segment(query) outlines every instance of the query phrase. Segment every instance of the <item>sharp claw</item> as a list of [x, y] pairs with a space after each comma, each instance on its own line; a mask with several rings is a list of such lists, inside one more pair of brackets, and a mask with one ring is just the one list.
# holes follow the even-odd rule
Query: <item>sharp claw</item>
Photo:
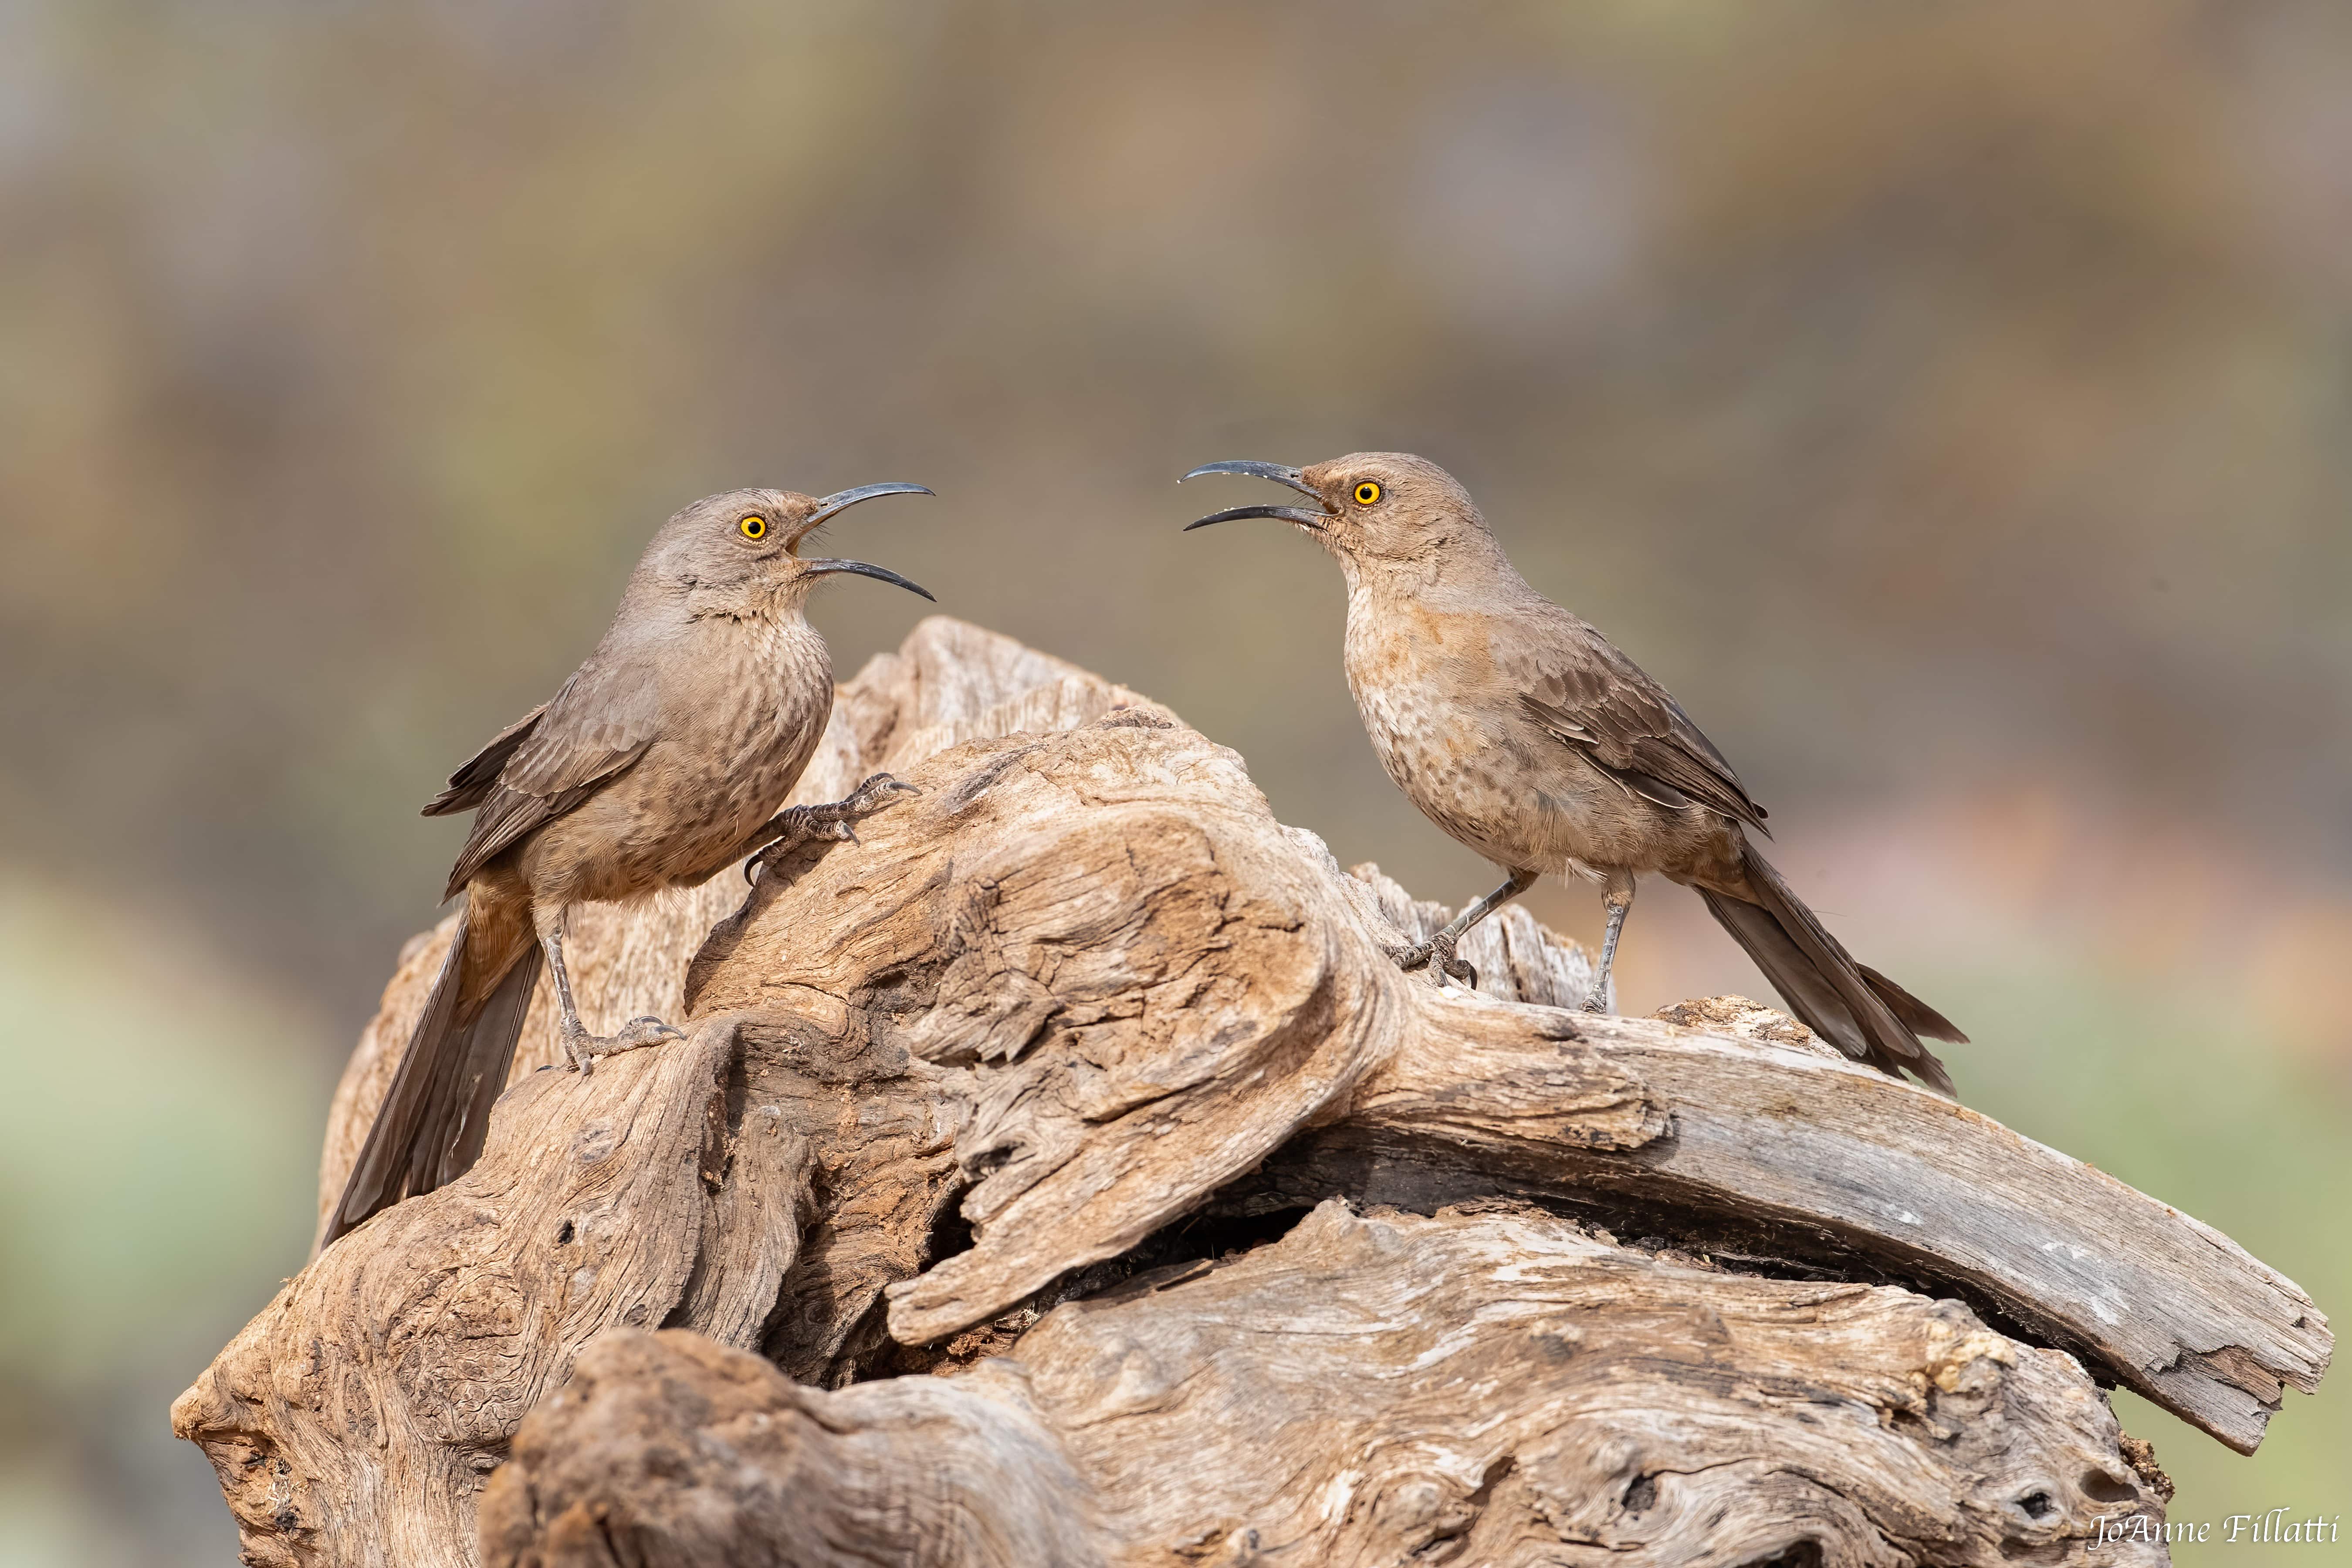
[[876, 775], [862, 782], [843, 800], [791, 809], [779, 819], [784, 823], [779, 837], [746, 861], [743, 869], [746, 883], [755, 887], [772, 872], [780, 852], [810, 841], [844, 841], [862, 845], [863, 841], [855, 831], [855, 821], [883, 808], [893, 790], [921, 794], [921, 789], [884, 775]]
[[640, 1015], [625, 1025], [609, 1037], [597, 1037], [580, 1028], [576, 1035], [567, 1034], [563, 1040], [568, 1066], [585, 1076], [593, 1071], [593, 1061], [600, 1055], [611, 1055], [687, 1038], [686, 1032], [653, 1015]]
[[1418, 944], [1405, 950], [1396, 960], [1401, 970], [1410, 972], [1434, 966], [1441, 977], [1449, 977], [1465, 984], [1475, 990], [1476, 984], [1476, 969], [1433, 940]]

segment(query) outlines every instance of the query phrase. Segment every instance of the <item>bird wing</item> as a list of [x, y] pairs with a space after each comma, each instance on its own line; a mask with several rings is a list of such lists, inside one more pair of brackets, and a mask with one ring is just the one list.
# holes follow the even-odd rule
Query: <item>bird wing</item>
[[452, 814], [479, 807], [489, 794], [507, 761], [532, 733], [550, 706], [543, 703], [501, 731], [477, 754], [449, 777], [448, 786], [424, 807], [421, 815], [431, 816]]
[[493, 779], [467, 781], [462, 790], [479, 789], [479, 808], [471, 832], [452, 870], [445, 896], [454, 896], [488, 862], [540, 827], [574, 810], [638, 760], [658, 732], [659, 690], [649, 662], [633, 659], [606, 662], [600, 655], [583, 666], [537, 715], [505, 732], [452, 779], [452, 795], [462, 792], [459, 779], [503, 746], [506, 753]]
[[1542, 635], [1519, 640], [1527, 651], [1509, 673], [1517, 685], [1523, 706], [1536, 724], [1627, 789], [1659, 803], [1678, 807], [1695, 803], [1766, 831], [1766, 811], [1750, 798], [1727, 761], [1663, 688], [1591, 626], [1559, 611], [1565, 626], [1545, 625]]

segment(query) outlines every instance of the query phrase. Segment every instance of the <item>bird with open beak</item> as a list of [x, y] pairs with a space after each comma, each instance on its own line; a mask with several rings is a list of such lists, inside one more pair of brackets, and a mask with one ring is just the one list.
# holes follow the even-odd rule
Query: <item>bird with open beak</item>
[[919, 485], [885, 482], [817, 497], [775, 489], [738, 490], [700, 499], [671, 517], [645, 550], [602, 643], [551, 698], [502, 731], [456, 773], [424, 814], [477, 813], [444, 894], [464, 898], [455, 938], [340, 1200], [320, 1235], [322, 1248], [383, 1208], [454, 1180], [480, 1155], [491, 1103], [502, 1091], [542, 962], [552, 975], [567, 1063], [585, 1073], [596, 1056], [681, 1037], [662, 1019], [639, 1017], [611, 1036], [593, 1036], [581, 1021], [563, 958], [566, 911], [578, 903], [628, 900], [700, 882], [757, 851], [762, 860], [813, 837], [854, 838], [853, 823], [908, 787], [877, 774], [842, 801], [779, 811], [822, 737], [834, 696], [827, 645], [803, 615], [812, 588], [830, 575], [858, 574], [932, 596], [899, 574], [862, 561], [802, 556], [800, 547], [814, 529], [853, 506], [883, 496], [933, 493]]
[[1654, 872], [1695, 888], [1801, 1019], [1848, 1056], [1896, 1076], [1906, 1071], [1948, 1096], [1953, 1084], [1923, 1037], [1962, 1042], [1967, 1038], [1944, 1017], [1847, 953], [1749, 841], [1767, 819], [1719, 752], [1667, 693], [1586, 622], [1538, 595], [1514, 569], [1465, 489], [1438, 465], [1411, 455], [1362, 453], [1302, 469], [1259, 462], [1212, 462], [1183, 476], [1235, 475], [1273, 481], [1305, 496], [1307, 504], [1245, 505], [1201, 517], [1187, 528], [1265, 517], [1296, 524], [1338, 559], [1348, 591], [1345, 670], [1362, 720], [1389, 776], [1434, 824], [1502, 870], [1505, 881], [1401, 958], [1406, 969], [1426, 966], [1475, 987], [1476, 974], [1454, 951], [1463, 934], [1549, 873], [1574, 873], [1601, 883], [1607, 921], [1589, 1009], [1599, 1011], [1638, 874]]

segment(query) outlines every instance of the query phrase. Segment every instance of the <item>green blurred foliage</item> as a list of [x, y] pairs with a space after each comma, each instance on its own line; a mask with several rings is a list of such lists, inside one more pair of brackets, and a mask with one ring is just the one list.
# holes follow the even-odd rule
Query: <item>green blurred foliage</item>
[[227, 978], [218, 952], [88, 892], [0, 879], [0, 1055], [9, 1083], [0, 1101], [0, 1563], [14, 1568], [92, 1568], [142, 1562], [222, 1562], [235, 1555], [235, 1536], [207, 1467], [169, 1434], [164, 1407], [304, 1258], [315, 1213], [316, 1131], [332, 1066], [318, 1051], [323, 1023], [278, 995]]
[[[910, 572], [963, 614], [1146, 688], [1245, 755], [1281, 815], [1449, 900], [1486, 874], [1398, 799], [1371, 761], [1339, 675], [1339, 591], [1327, 560], [1281, 530], [1175, 531], [1223, 497], [1169, 484], [1198, 461], [1412, 447], [1460, 473], [1530, 579], [1597, 621], [1670, 685], [1791, 828], [1885, 817], [1885, 834], [1824, 838], [1798, 884], [1853, 890], [1858, 946], [1925, 953], [1918, 987], [1972, 1030], [1953, 1066], [1984, 1106], [2202, 1215], [2340, 1305], [2352, 912], [2352, 11], [2329, 0], [2130, 0], [1922, 6], [1821, 0], [1338, 5], [873, 4], [13, 0], [0, 12], [0, 863], [51, 958], [0, 957], [0, 1009], [26, 1153], [9, 1152], [3, 1356], [13, 1390], [79, 1389], [65, 1440], [11, 1419], [0, 1562], [219, 1561], [226, 1521], [142, 1468], [163, 1398], [298, 1260], [322, 1085], [438, 885], [457, 830], [413, 815], [446, 771], [577, 663], [658, 518], [718, 487], [919, 479], [941, 494], [845, 520], [844, 549]], [[2249, 1465], [2183, 1433], [2161, 1444], [2188, 1487], [2241, 1507], [2271, 1484], [2342, 1489], [2352, 1450], [2330, 1390]], [[1628, 933], [1628, 1008], [1670, 1000], [1690, 976], [1757, 986], [1662, 888]], [[845, 669], [904, 634], [915, 601], [853, 581], [815, 611]], [[181, 1019], [183, 982], [89, 944], [136, 926], [229, 999], [199, 1028]], [[2080, 826], [2021, 861], [2025, 798], [2067, 801]], [[1930, 893], [1888, 895], [1869, 869], [1921, 842]], [[1545, 916], [1591, 930], [1590, 890], [1544, 890]], [[1958, 881], [1972, 918], [1958, 941], [1932, 912]]]

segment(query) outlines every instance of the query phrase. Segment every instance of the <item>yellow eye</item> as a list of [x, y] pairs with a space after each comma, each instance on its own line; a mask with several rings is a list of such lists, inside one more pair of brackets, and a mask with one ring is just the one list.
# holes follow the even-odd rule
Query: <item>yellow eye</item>
[[764, 537], [768, 527], [765, 519], [758, 515], [750, 515], [742, 517], [739, 525], [740, 532], [748, 539], [757, 540]]
[[1375, 482], [1366, 481], [1359, 484], [1353, 493], [1355, 501], [1360, 506], [1368, 507], [1378, 501], [1382, 494], [1381, 486]]

